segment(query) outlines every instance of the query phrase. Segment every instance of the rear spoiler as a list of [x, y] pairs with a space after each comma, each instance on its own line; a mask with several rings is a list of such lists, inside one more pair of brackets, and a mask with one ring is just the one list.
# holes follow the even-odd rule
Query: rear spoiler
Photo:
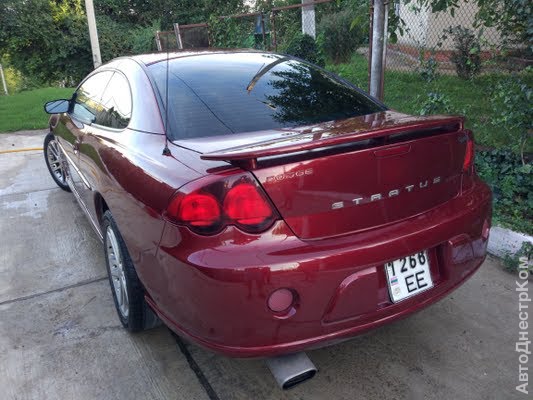
[[318, 132], [308, 132], [288, 137], [269, 140], [236, 147], [219, 150], [201, 155], [201, 159], [217, 161], [227, 161], [234, 164], [251, 169], [257, 168], [257, 159], [265, 157], [285, 155], [310, 150], [346, 144], [373, 138], [388, 136], [399, 133], [414, 133], [426, 130], [440, 129], [444, 133], [456, 132], [463, 129], [464, 118], [456, 116], [435, 116], [422, 118], [406, 118], [404, 123], [400, 120], [390, 121], [390, 125], [379, 127], [374, 129], [358, 130], [348, 133], [333, 133], [327, 130], [322, 130]]

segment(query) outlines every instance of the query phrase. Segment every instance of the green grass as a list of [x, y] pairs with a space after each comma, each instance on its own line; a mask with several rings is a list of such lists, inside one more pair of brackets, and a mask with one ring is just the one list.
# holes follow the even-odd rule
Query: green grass
[[44, 112], [43, 107], [44, 103], [51, 100], [71, 97], [74, 89], [68, 88], [44, 88], [22, 92], [7, 96], [0, 96], [0, 132], [5, 132], [46, 128], [48, 124], [49, 115]]
[[[406, 72], [386, 71], [385, 78], [384, 102], [394, 110], [411, 114], [419, 114], [427, 101], [429, 93], [440, 93], [448, 100], [448, 110], [436, 109], [438, 113], [458, 114], [466, 116], [466, 126], [474, 131], [477, 143], [491, 147], [501, 147], [509, 144], [510, 138], [501, 128], [496, 127], [490, 123], [493, 112], [490, 97], [496, 83], [507, 76], [503, 74], [491, 74], [483, 75], [467, 81], [451, 75], [441, 75], [435, 80], [429, 83], [423, 80], [420, 74]], [[354, 55], [350, 63], [338, 65], [328, 65], [328, 69], [355, 84], [364, 90], [368, 88], [367, 81], [368, 61], [360, 55]]]

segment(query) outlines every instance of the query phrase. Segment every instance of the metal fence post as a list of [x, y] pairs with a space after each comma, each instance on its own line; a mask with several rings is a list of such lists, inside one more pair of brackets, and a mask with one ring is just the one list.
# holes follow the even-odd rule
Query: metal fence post
[[370, 74], [370, 95], [382, 100], [382, 93], [381, 93], [384, 63], [383, 64], [385, 29], [385, 7], [384, 0], [375, 0], [374, 4], [373, 25], [372, 40], [371, 67]]
[[276, 50], [277, 52], [277, 44], [276, 29], [276, 25], [275, 21], [276, 11], [272, 10], [271, 13], [271, 19], [270, 17], [271, 25], [271, 29], [272, 33], [271, 38], [272, 42], [272, 46], [275, 52]]
[[264, 19], [264, 15], [262, 12], [260, 15], [261, 21], [261, 25], [262, 39], [263, 49], [265, 50], [267, 49], [266, 38], [265, 23]]

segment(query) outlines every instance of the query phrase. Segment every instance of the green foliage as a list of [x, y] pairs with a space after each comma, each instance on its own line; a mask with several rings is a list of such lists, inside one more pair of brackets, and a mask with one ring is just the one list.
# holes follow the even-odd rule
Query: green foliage
[[212, 47], [221, 48], [252, 48], [255, 46], [254, 30], [254, 20], [250, 19], [248, 20], [232, 18], [227, 18], [221, 19], [214, 15], [208, 20], [209, 28], [210, 42]]
[[529, 46], [529, 53], [531, 56], [533, 43], [533, 13], [531, 0], [477, 0], [479, 10], [476, 16], [478, 23], [488, 27], [495, 27], [502, 35], [507, 43], [526, 44]]
[[131, 52], [134, 54], [139, 54], [156, 51], [157, 49], [155, 42], [154, 32], [161, 30], [159, 21], [154, 21], [150, 26], [134, 28], [131, 32], [130, 41], [131, 39]]
[[447, 96], [441, 93], [435, 92], [429, 92], [426, 100], [423, 104], [419, 112], [420, 115], [443, 114], [452, 113], [452, 108], [450, 100]]
[[[452, 36], [455, 47], [451, 59], [456, 67], [456, 71], [458, 76], [463, 79], [470, 79], [479, 74], [481, 70], [481, 60], [480, 56], [481, 48], [479, 38], [480, 32], [477, 37], [470, 29], [461, 26], [457, 26], [446, 29], [445, 33]], [[446, 39], [446, 35], [444, 35], [442, 39]]]
[[520, 269], [521, 261], [525, 258], [528, 262], [529, 267], [528, 268], [530, 274], [533, 274], [533, 264], [530, 262], [533, 256], [533, 244], [530, 242], [522, 242], [521, 248], [519, 250], [514, 256], [508, 254], [503, 257], [504, 266], [507, 271], [512, 272], [516, 272]]
[[293, 37], [286, 50], [286, 53], [300, 58], [320, 66], [326, 65], [322, 56], [315, 40], [310, 36], [306, 34], [298, 34]]
[[438, 63], [436, 59], [435, 53], [433, 50], [428, 58], [425, 57], [425, 52], [422, 48], [419, 52], [419, 64], [418, 71], [423, 80], [428, 83], [432, 82], [439, 76], [438, 71]]
[[[133, 31], [133, 27], [129, 25], [119, 23], [108, 16], [104, 15], [98, 15], [96, 19], [102, 60], [104, 63], [109, 61], [116, 57], [129, 54], [131, 53], [131, 32]], [[89, 43], [85, 42], [87, 46], [89, 46]]]
[[144, 0], [139, 1], [123, 0], [99, 0], [94, 2], [95, 8], [97, 15], [107, 15], [115, 21], [122, 24], [147, 27], [145, 26], [153, 25], [154, 21], [159, 21], [163, 30], [171, 30], [173, 23], [188, 24], [206, 22], [213, 15], [229, 15], [244, 12], [248, 9], [242, 0]]
[[363, 44], [368, 36], [368, 19], [366, 14], [359, 14], [354, 17], [353, 11], [349, 9], [346, 9], [330, 14], [326, 17], [322, 18], [317, 27], [318, 32], [320, 32], [319, 41], [322, 52], [335, 64], [348, 61], [353, 53], [359, 46]]
[[[531, 105], [533, 98], [533, 89], [529, 83], [519, 75], [506, 78], [495, 85], [491, 98], [493, 113], [491, 124], [496, 127], [500, 127], [500, 131], [502, 135], [506, 135], [509, 139], [511, 149], [520, 155], [524, 165], [524, 153], [527, 147], [527, 142], [533, 131], [533, 109]], [[526, 73], [533, 75], [530, 68]]]
[[[9, 61], [5, 66], [10, 66], [20, 73], [22, 83], [16, 87], [24, 90], [49, 84], [71, 86], [79, 82], [93, 67], [91, 50], [83, 0], [1, 0], [0, 5], [0, 57]], [[160, 0], [148, 1], [112, 0], [100, 0], [95, 2], [95, 8], [102, 60], [106, 62], [118, 56], [154, 50], [153, 37], [155, 31], [161, 28], [170, 30], [174, 22], [184, 23], [203, 22], [211, 15], [227, 15], [247, 10], [247, 6], [240, 0], [205, 0], [201, 1], [185, 0]]]
[[[276, 13], [274, 17], [276, 33], [277, 51], [282, 53], [286, 52], [287, 47], [296, 35], [300, 34], [301, 30], [301, 17], [299, 12], [288, 10], [288, 11]], [[283, 0], [281, 1], [275, 1], [272, 6], [284, 6], [293, 3], [293, 1], [287, 0]]]
[[28, 0], [24, 2], [13, 0], [6, 0], [0, 4], [0, 24], [2, 28], [0, 35], [0, 54], [8, 55], [10, 64], [25, 76], [31, 77], [35, 81], [41, 82], [63, 81], [69, 83], [77, 80], [90, 70], [91, 58], [89, 50], [87, 30], [81, 0], [58, 1], [38, 0]]
[[493, 218], [495, 223], [529, 234], [533, 234], [533, 167], [531, 163], [523, 165], [519, 156], [510, 150], [498, 149], [499, 150], [481, 151], [476, 152], [476, 169], [481, 178], [489, 184], [493, 192]]
[[[4, 73], [6, 81], [6, 85], [8, 90], [8, 93], [11, 94], [18, 92], [22, 89], [23, 83], [23, 78], [21, 74], [12, 67], [4, 68]], [[5, 94], [1, 90], [0, 94]]]

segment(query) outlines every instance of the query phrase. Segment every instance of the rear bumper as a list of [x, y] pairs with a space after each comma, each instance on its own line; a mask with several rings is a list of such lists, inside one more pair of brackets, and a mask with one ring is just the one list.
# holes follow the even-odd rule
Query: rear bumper
[[[370, 231], [334, 238], [305, 242], [295, 237], [281, 220], [269, 232], [258, 235], [245, 234], [231, 227], [215, 237], [199, 237], [184, 229], [166, 224], [157, 257], [157, 265], [141, 277], [148, 292], [147, 301], [171, 329], [214, 351], [235, 357], [272, 356], [330, 344], [356, 335], [409, 315], [441, 299], [461, 284], [479, 268], [486, 255], [487, 237], [483, 235], [484, 224], [490, 224], [491, 210], [491, 193], [485, 184], [477, 180], [470, 191], [433, 210], [405, 221]], [[383, 266], [386, 262], [429, 249], [431, 272], [435, 287], [394, 305], [390, 300]], [[298, 295], [296, 305], [286, 313], [276, 314], [269, 310], [266, 299], [277, 288], [292, 288]]]

